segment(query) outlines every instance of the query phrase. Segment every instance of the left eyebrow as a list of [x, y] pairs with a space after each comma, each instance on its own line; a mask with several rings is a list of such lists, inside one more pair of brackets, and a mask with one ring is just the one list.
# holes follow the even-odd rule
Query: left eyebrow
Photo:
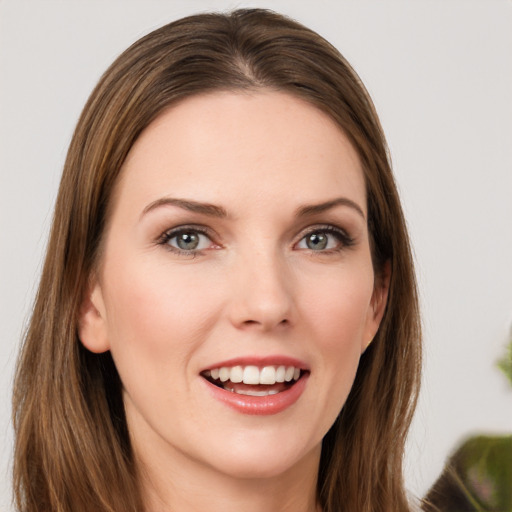
[[296, 213], [297, 217], [303, 217], [313, 215], [324, 212], [337, 206], [346, 206], [354, 210], [366, 221], [366, 217], [361, 207], [355, 202], [347, 198], [343, 197], [339, 197], [322, 203], [311, 205], [306, 205], [299, 207]]
[[172, 198], [168, 197], [164, 197], [154, 201], [145, 207], [140, 217], [142, 217], [149, 212], [157, 208], [164, 206], [173, 206], [192, 212], [204, 215], [215, 217], [223, 218], [227, 217], [227, 213], [225, 209], [219, 206], [208, 203], [204, 203], [185, 199]]

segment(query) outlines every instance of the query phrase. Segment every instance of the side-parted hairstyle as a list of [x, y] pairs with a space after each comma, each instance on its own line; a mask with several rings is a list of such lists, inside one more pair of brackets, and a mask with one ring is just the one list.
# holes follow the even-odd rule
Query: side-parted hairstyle
[[150, 33], [132, 45], [106, 71], [85, 106], [72, 139], [65, 164], [39, 288], [17, 368], [14, 392], [14, 426], [15, 430], [14, 483], [16, 505], [21, 512], [140, 512], [144, 510], [136, 462], [131, 448], [122, 399], [122, 384], [109, 352], [95, 355], [85, 349], [78, 338], [77, 324], [89, 277], [101, 259], [101, 249], [114, 188], [125, 158], [142, 131], [169, 106], [193, 95], [215, 91], [243, 91], [276, 90], [301, 98], [331, 116], [356, 149], [364, 171], [367, 196], [368, 224], [374, 269], [377, 277], [387, 261], [391, 271], [387, 309], [376, 337], [361, 359], [355, 382], [343, 409], [323, 441], [317, 491], [324, 512], [399, 512], [410, 510], [401, 477], [404, 443], [417, 398], [421, 363], [420, 326], [417, 293], [408, 235], [390, 165], [384, 136], [370, 97], [355, 72], [335, 48], [317, 34], [294, 21], [270, 11], [254, 9], [222, 14], [201, 14], [178, 20]]

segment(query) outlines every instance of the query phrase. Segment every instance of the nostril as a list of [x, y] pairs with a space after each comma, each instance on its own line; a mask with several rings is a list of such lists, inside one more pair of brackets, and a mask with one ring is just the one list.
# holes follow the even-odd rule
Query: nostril
[[[247, 327], [252, 326], [265, 326], [266, 322], [262, 321], [252, 320], [244, 320], [242, 324]], [[275, 325], [280, 326], [285, 326], [289, 324], [289, 320], [285, 318], [275, 324]]]

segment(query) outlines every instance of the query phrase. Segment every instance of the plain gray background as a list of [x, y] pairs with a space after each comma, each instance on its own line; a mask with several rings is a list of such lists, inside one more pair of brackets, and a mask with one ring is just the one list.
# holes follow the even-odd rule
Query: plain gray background
[[101, 73], [124, 48], [150, 30], [190, 13], [247, 6], [268, 7], [291, 16], [313, 28], [337, 46], [359, 72], [374, 100], [388, 139], [415, 250], [424, 316], [425, 338], [425, 362], [424, 385], [406, 456], [406, 483], [413, 494], [423, 494], [439, 474], [445, 457], [463, 437], [475, 432], [512, 432], [512, 391], [494, 364], [503, 353], [512, 320], [512, 2], [508, 0], [420, 0], [386, 1], [344, 0], [235, 2], [224, 0], [123, 0], [72, 0], [0, 0], [0, 310], [2, 330], [0, 349], [0, 510], [11, 510], [9, 490], [12, 437], [10, 425], [11, 380], [20, 338], [34, 295], [65, 152], [81, 108]]

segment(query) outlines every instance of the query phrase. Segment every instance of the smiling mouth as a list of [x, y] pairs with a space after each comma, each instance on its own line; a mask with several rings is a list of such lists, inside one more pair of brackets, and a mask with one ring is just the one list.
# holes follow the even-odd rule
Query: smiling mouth
[[242, 395], [261, 397], [278, 394], [289, 389], [309, 371], [292, 366], [268, 366], [260, 367], [252, 365], [243, 366], [238, 365], [231, 367], [223, 367], [202, 371], [200, 375], [214, 385], [225, 390]]

